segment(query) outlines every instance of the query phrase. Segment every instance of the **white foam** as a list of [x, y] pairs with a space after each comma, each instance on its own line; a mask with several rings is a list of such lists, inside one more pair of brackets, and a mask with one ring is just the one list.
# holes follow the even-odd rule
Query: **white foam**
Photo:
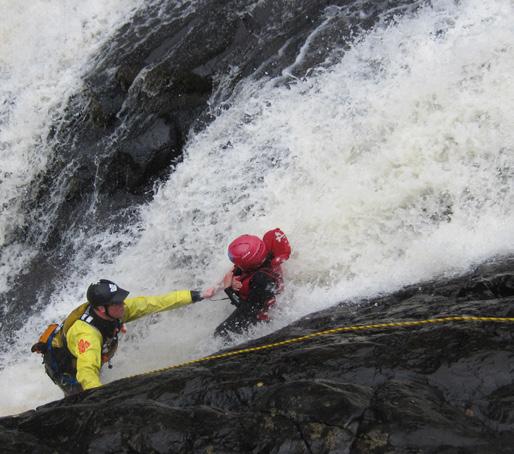
[[[514, 52], [513, 5], [509, 0], [489, 1], [468, 0], [460, 2], [436, 1], [416, 17], [370, 32], [344, 56], [339, 64], [288, 87], [276, 87], [273, 81], [248, 81], [237, 100], [204, 131], [190, 140], [184, 160], [161, 189], [153, 202], [142, 211], [142, 219], [130, 235], [140, 235], [140, 240], [116, 257], [101, 257], [71, 266], [64, 287], [55, 294], [45, 313], [20, 331], [19, 349], [33, 341], [35, 326], [61, 316], [82, 300], [87, 283], [100, 277], [109, 277], [134, 294], [155, 294], [178, 288], [197, 288], [217, 282], [229, 267], [225, 248], [233, 236], [244, 233], [262, 234], [268, 228], [281, 227], [289, 236], [294, 252], [286, 267], [287, 288], [280, 300], [273, 322], [237, 339], [243, 340], [270, 332], [306, 314], [340, 302], [376, 295], [422, 280], [464, 272], [479, 261], [514, 250], [513, 207], [514, 132], [512, 128]], [[209, 334], [232, 310], [226, 302], [206, 302], [131, 324], [112, 371], [104, 371], [105, 381], [162, 367], [214, 352], [221, 345]], [[108, 246], [124, 239], [108, 236], [88, 239]], [[32, 407], [34, 398], [27, 392], [24, 408]]]
[[41, 373], [43, 368], [40, 360], [35, 354], [5, 369], [0, 372], [0, 385], [1, 405], [0, 412], [1, 416], [16, 414], [20, 413], [24, 411], [63, 397], [63, 394], [58, 387], [53, 384], [51, 380], [45, 373]]
[[[81, 76], [85, 72], [92, 57], [125, 17], [130, 16], [142, 0], [86, 1], [32, 0], [28, 2], [0, 0], [0, 119], [0, 214], [0, 247], [11, 241], [10, 236], [16, 227], [24, 223], [20, 205], [30, 186], [32, 179], [45, 169], [52, 147], [46, 142], [50, 127], [61, 116], [69, 96], [77, 92], [82, 84]], [[0, 258], [0, 292], [7, 290], [7, 279], [18, 272], [34, 252], [30, 250], [12, 255], [14, 246], [4, 252]], [[9, 259], [9, 267], [3, 264]]]

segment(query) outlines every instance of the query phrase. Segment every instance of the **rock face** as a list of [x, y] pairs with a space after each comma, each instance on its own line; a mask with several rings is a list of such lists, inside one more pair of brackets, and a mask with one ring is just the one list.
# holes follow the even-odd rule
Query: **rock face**
[[[0, 419], [0, 441], [4, 453], [96, 452], [230, 453], [511, 453], [514, 440], [514, 366], [513, 323], [473, 322], [456, 322], [407, 328], [386, 328], [323, 336], [300, 343], [119, 381], [104, 387], [49, 404], [18, 416]], [[340, 326], [462, 315], [514, 317], [514, 259], [484, 265], [471, 274], [457, 279], [429, 283], [408, 288], [389, 296], [338, 307], [311, 315], [288, 327], [248, 345], [262, 345]]]
[[[196, 1], [153, 2], [134, 16], [99, 53], [85, 78], [83, 90], [68, 102], [66, 117], [57, 121], [48, 139], [55, 149], [46, 172], [36, 178], [25, 199], [26, 222], [13, 233], [13, 239], [39, 251], [23, 273], [15, 278], [11, 291], [5, 295], [4, 331], [16, 331], [25, 312], [31, 312], [36, 294], [46, 301], [72, 258], [79, 252], [85, 259], [97, 253], [99, 246], [89, 241], [97, 232], [122, 230], [127, 222], [133, 223], [139, 205], [151, 199], [156, 181], [165, 179], [181, 159], [184, 146], [190, 133], [203, 127], [216, 115], [230, 105], [230, 98], [245, 78], [279, 77], [277, 83], [289, 83], [308, 74], [314, 67], [331, 62], [347, 48], [354, 37], [390, 15], [398, 15], [410, 7], [411, 0], [380, 1], [316, 0], [200, 0]], [[308, 47], [303, 49], [306, 39], [315, 32]], [[296, 62], [300, 49], [304, 58]]]

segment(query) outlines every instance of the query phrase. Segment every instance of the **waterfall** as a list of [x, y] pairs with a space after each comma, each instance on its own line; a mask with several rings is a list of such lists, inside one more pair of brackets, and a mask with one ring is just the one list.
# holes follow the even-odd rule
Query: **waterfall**
[[[38, 360], [26, 353], [39, 328], [65, 315], [83, 300], [88, 283], [105, 276], [137, 295], [159, 294], [174, 289], [206, 287], [217, 283], [230, 266], [225, 249], [232, 238], [243, 233], [259, 234], [278, 226], [287, 233], [294, 251], [285, 268], [287, 285], [269, 325], [259, 326], [238, 341], [267, 334], [301, 317], [343, 301], [349, 302], [387, 292], [415, 282], [461, 273], [487, 259], [514, 251], [514, 119], [514, 30], [512, 26], [514, 7], [509, 0], [456, 2], [440, 0], [420, 9], [417, 13], [378, 26], [356, 39], [351, 48], [298, 79], [286, 71], [276, 78], [247, 78], [227, 107], [205, 129], [189, 138], [184, 158], [166, 182], [161, 184], [152, 202], [141, 208], [139, 220], [116, 234], [104, 232], [91, 240], [106, 248], [115, 243], [131, 244], [114, 256], [95, 256], [85, 265], [81, 256], [73, 257], [62, 284], [42, 311], [28, 320], [6, 358], [0, 377], [5, 415], [61, 396], [44, 375]], [[90, 33], [72, 38], [73, 44], [88, 43], [88, 53], [67, 63], [65, 53], [51, 66], [65, 86], [43, 82], [41, 61], [34, 61], [34, 74], [9, 82], [12, 104], [0, 118], [4, 125], [0, 151], [9, 171], [2, 169], [2, 200], [12, 200], [2, 214], [1, 239], [7, 241], [10, 225], [17, 221], [16, 192], [28, 186], [37, 171], [44, 166], [46, 149], [42, 133], [55, 119], [64, 100], [55, 93], [71, 94], [79, 86], [81, 70], [114, 21], [99, 17], [117, 6], [97, 4], [97, 11], [83, 11], [84, 19], [96, 13]], [[114, 369], [103, 371], [104, 382], [211, 353], [223, 346], [212, 338], [213, 329], [232, 311], [228, 302], [205, 302], [135, 322], [121, 343]], [[52, 15], [39, 19], [47, 25], [39, 38], [50, 51], [60, 39], [51, 24]], [[4, 77], [23, 70], [13, 56]], [[2, 261], [3, 276], [17, 270], [17, 262]], [[39, 109], [39, 114], [26, 118], [22, 111]], [[21, 375], [31, 378], [29, 384], [16, 379]], [[303, 53], [299, 53], [294, 66], [301, 65]], [[318, 45], [311, 35], [305, 45]], [[18, 98], [27, 92], [27, 106]], [[31, 252], [14, 250], [13, 257]], [[24, 33], [13, 26], [13, 35]]]

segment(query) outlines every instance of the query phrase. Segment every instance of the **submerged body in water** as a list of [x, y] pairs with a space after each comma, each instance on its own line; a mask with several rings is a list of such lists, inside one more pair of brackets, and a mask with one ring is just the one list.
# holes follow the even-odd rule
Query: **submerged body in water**
[[238, 237], [230, 243], [227, 254], [234, 265], [233, 269], [226, 274], [223, 280], [225, 292], [236, 309], [225, 321], [216, 328], [215, 335], [229, 338], [231, 333], [242, 334], [250, 327], [260, 322], [268, 322], [270, 318], [269, 312], [275, 305], [277, 295], [282, 292], [284, 287], [282, 267], [282, 263], [288, 260], [291, 254], [291, 248], [287, 237], [280, 229], [276, 228], [265, 233], [262, 240], [258, 236], [246, 234]]

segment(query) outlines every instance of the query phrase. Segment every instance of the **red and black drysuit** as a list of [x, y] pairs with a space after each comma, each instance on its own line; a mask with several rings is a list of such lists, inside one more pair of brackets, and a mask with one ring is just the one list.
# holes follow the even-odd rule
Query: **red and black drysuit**
[[240, 334], [256, 323], [269, 320], [268, 311], [275, 303], [275, 295], [281, 291], [283, 287], [282, 271], [280, 265], [272, 266], [272, 261], [273, 255], [270, 253], [264, 263], [257, 270], [249, 271], [245, 271], [235, 265], [233, 276], [239, 276], [242, 286], [240, 290], [236, 291], [230, 287], [226, 288], [225, 292], [236, 309], [227, 319], [216, 328], [215, 333], [216, 336], [228, 337], [230, 333]]

